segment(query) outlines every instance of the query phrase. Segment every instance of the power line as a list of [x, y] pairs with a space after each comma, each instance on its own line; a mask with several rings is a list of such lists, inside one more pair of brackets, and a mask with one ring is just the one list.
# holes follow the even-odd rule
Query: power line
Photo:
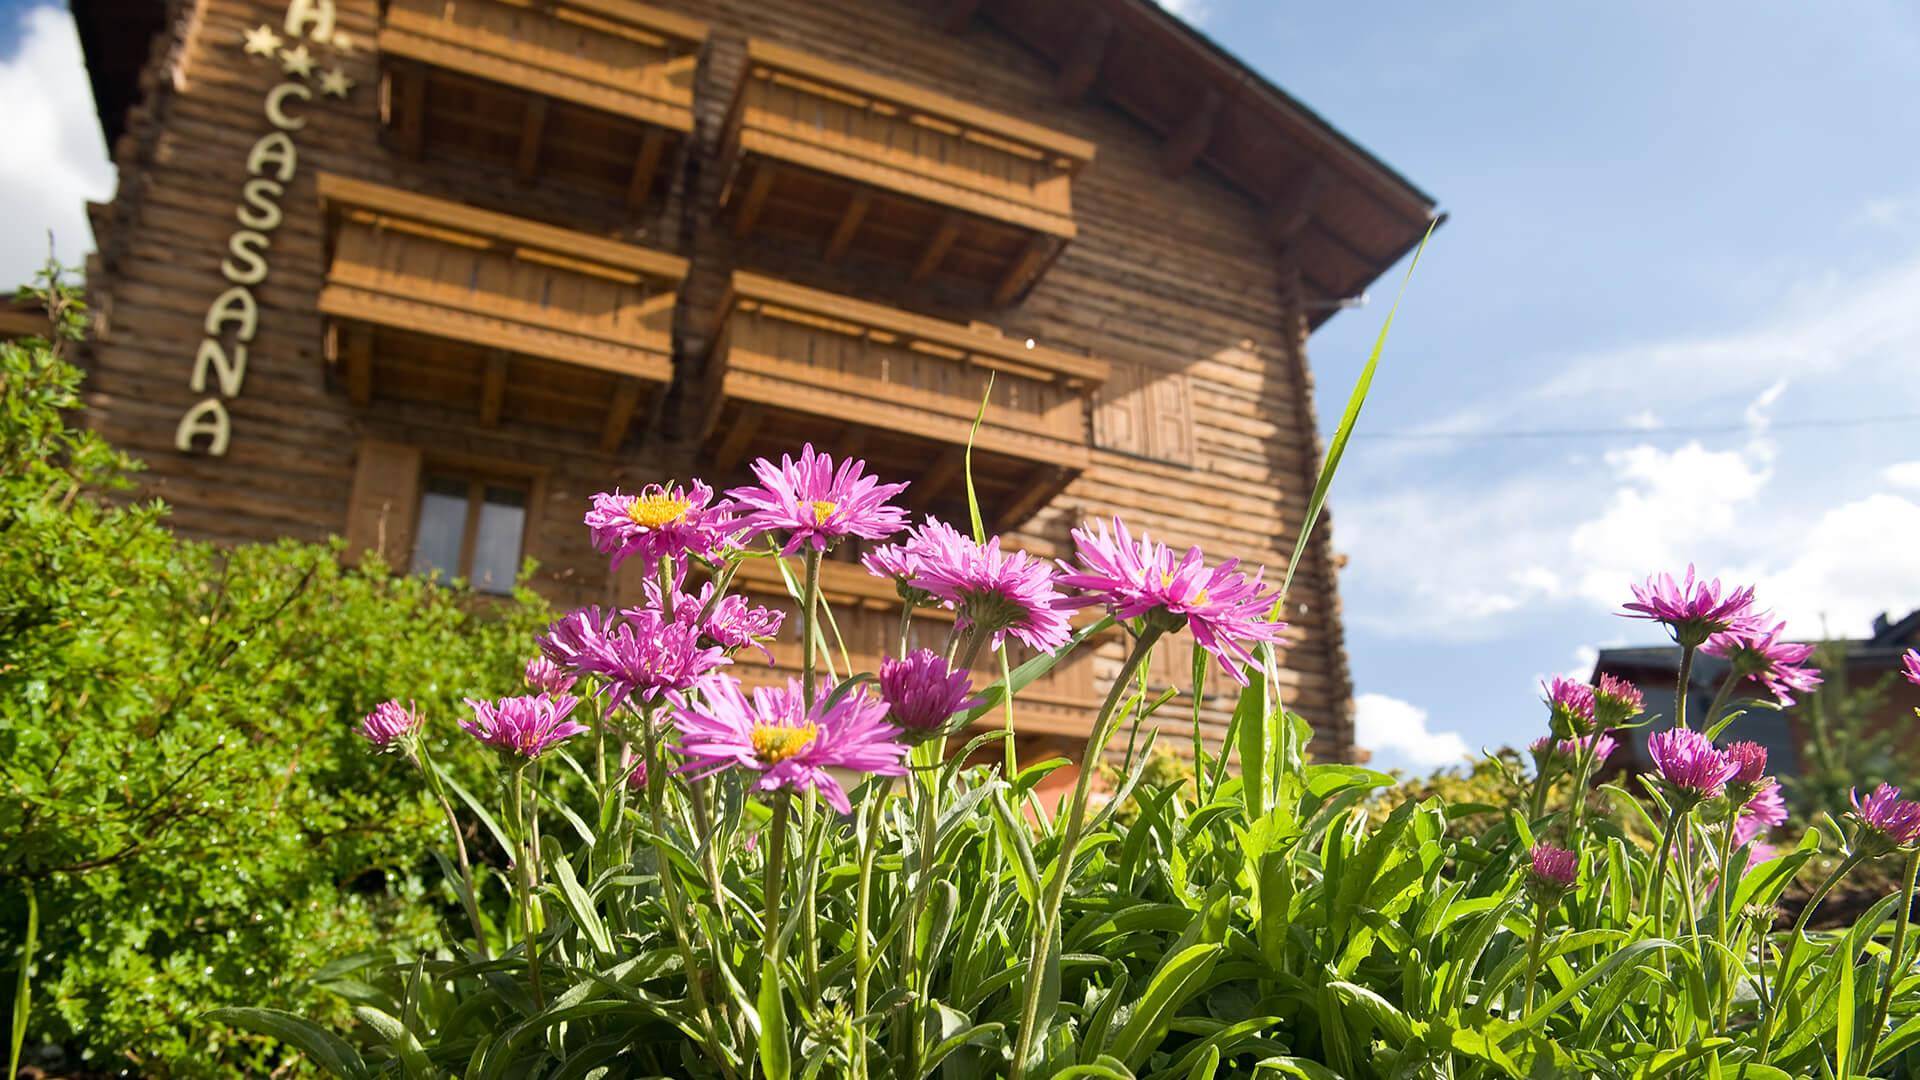
[[[1685, 427], [1660, 426], [1646, 427], [1576, 428], [1529, 430], [1495, 430], [1471, 432], [1378, 432], [1355, 429], [1351, 438], [1384, 441], [1457, 441], [1461, 442], [1548, 439], [1715, 435], [1756, 432], [1756, 426], [1747, 423]], [[1870, 416], [1768, 421], [1758, 431], [1852, 428], [1877, 425], [1920, 422], [1920, 412]]]

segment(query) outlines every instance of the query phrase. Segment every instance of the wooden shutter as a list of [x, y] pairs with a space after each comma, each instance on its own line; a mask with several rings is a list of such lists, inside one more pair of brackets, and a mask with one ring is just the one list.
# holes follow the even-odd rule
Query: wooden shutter
[[403, 572], [408, 569], [412, 554], [414, 525], [418, 511], [422, 456], [419, 448], [367, 438], [357, 448], [354, 481], [350, 498], [346, 533], [348, 561], [356, 563], [363, 551], [379, 551], [390, 567]]
[[1095, 395], [1094, 424], [1094, 443], [1102, 448], [1183, 465], [1193, 465], [1194, 451], [1191, 380], [1185, 372], [1162, 372], [1140, 364], [1114, 363], [1108, 380]]

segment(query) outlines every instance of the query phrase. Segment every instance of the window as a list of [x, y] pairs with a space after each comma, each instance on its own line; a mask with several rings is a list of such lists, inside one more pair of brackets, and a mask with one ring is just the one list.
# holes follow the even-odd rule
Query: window
[[520, 565], [529, 494], [524, 484], [460, 474], [431, 472], [423, 476], [411, 561], [412, 571], [440, 578], [465, 577], [476, 591], [503, 595], [511, 591]]

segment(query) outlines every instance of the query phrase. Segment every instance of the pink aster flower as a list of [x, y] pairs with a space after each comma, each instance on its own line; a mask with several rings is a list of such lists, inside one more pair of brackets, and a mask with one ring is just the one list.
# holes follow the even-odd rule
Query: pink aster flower
[[1259, 571], [1250, 579], [1236, 570], [1237, 560], [1229, 560], [1209, 572], [1200, 549], [1193, 546], [1177, 564], [1171, 550], [1143, 535], [1136, 544], [1123, 523], [1116, 517], [1111, 535], [1103, 522], [1073, 530], [1079, 568], [1063, 563], [1060, 585], [1082, 590], [1085, 595], [1067, 599], [1068, 606], [1105, 605], [1120, 620], [1161, 613], [1162, 617], [1184, 618], [1195, 638], [1239, 684], [1248, 683], [1241, 666], [1253, 662], [1249, 644], [1278, 641], [1286, 625], [1266, 618], [1278, 590], [1263, 590]]
[[1717, 578], [1710, 581], [1696, 579], [1695, 568], [1690, 564], [1682, 581], [1678, 582], [1668, 573], [1651, 577], [1642, 585], [1631, 586], [1635, 601], [1624, 605], [1623, 615], [1664, 623], [1682, 647], [1697, 647], [1712, 635], [1747, 623], [1754, 598], [1752, 586], [1724, 589]]
[[1752, 842], [1770, 830], [1785, 823], [1788, 815], [1786, 804], [1780, 786], [1776, 781], [1768, 780], [1751, 799], [1742, 806], [1734, 827], [1734, 843], [1739, 846]]
[[473, 712], [473, 719], [461, 721], [461, 727], [478, 740], [507, 756], [532, 761], [559, 742], [588, 730], [586, 726], [567, 718], [579, 700], [573, 696], [541, 694], [506, 698], [493, 702], [469, 698], [466, 702]]
[[830, 688], [822, 686], [811, 709], [804, 707], [799, 680], [789, 680], [787, 688], [759, 687], [747, 698], [734, 678], [711, 675], [699, 681], [696, 695], [675, 691], [668, 695], [682, 740], [676, 750], [689, 760], [685, 770], [698, 778], [736, 767], [759, 773], [752, 786], [763, 792], [817, 790], [838, 813], [851, 812], [847, 795], [828, 769], [838, 768], [886, 776], [904, 775], [908, 747], [897, 739], [900, 730], [885, 721], [888, 706], [857, 689], [832, 700]]
[[644, 790], [648, 785], [649, 773], [646, 761], [633, 754], [629, 748], [623, 755], [623, 763], [630, 766], [626, 775], [625, 782], [629, 789], [637, 791]]
[[688, 556], [711, 559], [736, 528], [725, 512], [709, 505], [714, 495], [710, 487], [697, 479], [688, 484], [650, 484], [637, 494], [597, 493], [585, 518], [595, 550], [611, 556], [610, 568], [616, 571], [627, 558], [637, 556], [650, 565], [665, 557], [682, 563]]
[[395, 699], [380, 704], [364, 717], [358, 727], [358, 733], [371, 744], [376, 752], [399, 752], [411, 754], [411, 745], [424, 721], [413, 705], [404, 706]]
[[1908, 649], [1902, 656], [1903, 675], [1912, 685], [1920, 686], [1920, 649]]
[[1883, 782], [1862, 800], [1856, 788], [1849, 795], [1854, 809], [1849, 815], [1859, 826], [1859, 842], [1874, 854], [1883, 854], [1895, 848], [1910, 847], [1920, 842], [1920, 803], [1902, 799], [1900, 789]]
[[668, 691], [689, 689], [700, 676], [731, 662], [721, 647], [702, 642], [700, 629], [689, 622], [669, 621], [661, 612], [649, 607], [624, 610], [622, 619], [608, 624], [583, 638], [577, 669], [608, 679], [609, 697], [606, 708], [610, 712], [634, 695], [649, 703]]
[[1529, 851], [1528, 886], [1537, 897], [1549, 901], [1555, 901], [1576, 883], [1578, 871], [1578, 858], [1577, 853], [1542, 841]]
[[1538, 772], [1542, 773], [1565, 763], [1568, 759], [1565, 748], [1572, 745], [1571, 739], [1563, 742], [1550, 735], [1543, 735], [1530, 742], [1528, 749]]
[[[765, 641], [777, 635], [784, 621], [784, 612], [753, 604], [742, 594], [731, 593], [713, 601], [715, 583], [708, 581], [695, 596], [681, 592], [676, 581], [672, 599], [673, 619], [683, 625], [696, 627], [705, 641], [720, 648], [729, 655], [749, 646], [759, 648], [770, 665], [775, 660]], [[666, 610], [665, 598], [657, 581], [649, 580], [644, 586], [648, 604], [655, 609]], [[639, 609], [628, 609], [625, 613], [632, 618]]]
[[1639, 688], [1629, 681], [1610, 674], [1603, 674], [1594, 689], [1595, 716], [1598, 726], [1605, 728], [1616, 727], [1637, 716], [1644, 711], [1644, 697]]
[[1675, 728], [1656, 733], [1649, 738], [1649, 753], [1660, 776], [1672, 789], [1695, 799], [1719, 796], [1737, 766], [1702, 733], [1694, 730]]
[[1765, 746], [1751, 741], [1736, 741], [1728, 745], [1723, 751], [1736, 768], [1729, 780], [1733, 783], [1748, 785], [1758, 784], [1765, 773], [1768, 755]]
[[[908, 543], [882, 545], [865, 552], [861, 558], [862, 565], [874, 576], [891, 580], [902, 600], [921, 606], [932, 602], [932, 596], [912, 583], [920, 571], [921, 561], [916, 546], [910, 539]], [[922, 529], [938, 524], [937, 520], [929, 517]]]
[[1612, 736], [1602, 733], [1592, 735], [1558, 740], [1557, 751], [1571, 759], [1590, 746], [1593, 760], [1593, 767], [1597, 769], [1606, 763], [1617, 748], [1616, 740]]
[[991, 634], [997, 648], [1009, 632], [1034, 651], [1049, 652], [1065, 643], [1072, 633], [1063, 598], [1056, 588], [1053, 567], [1023, 551], [1004, 552], [997, 536], [982, 545], [931, 519], [914, 537], [919, 569], [911, 584], [956, 609], [960, 626]]
[[888, 704], [890, 721], [909, 731], [922, 734], [940, 731], [955, 714], [973, 706], [970, 673], [964, 669], [950, 669], [943, 658], [930, 650], [919, 649], [900, 660], [890, 657], [882, 659], [879, 675], [880, 697]]
[[550, 658], [543, 654], [529, 659], [525, 667], [524, 676], [529, 687], [540, 692], [558, 694], [568, 692], [575, 683], [577, 677], [565, 671]]
[[1589, 684], [1557, 675], [1549, 683], [1542, 683], [1546, 702], [1550, 708], [1552, 729], [1565, 738], [1584, 735], [1593, 729], [1595, 712], [1595, 689]]
[[837, 468], [829, 455], [818, 453], [807, 443], [797, 462], [785, 454], [777, 467], [765, 458], [756, 460], [751, 467], [761, 486], [736, 488], [727, 492], [733, 509], [741, 510], [739, 535], [742, 541], [772, 532], [783, 538], [782, 554], [793, 554], [805, 546], [822, 552], [845, 536], [884, 540], [905, 526], [906, 511], [887, 502], [908, 488], [906, 483], [883, 484], [865, 473], [864, 461], [844, 459]]
[[1784, 707], [1795, 703], [1794, 694], [1808, 692], [1823, 681], [1819, 670], [1803, 665], [1814, 651], [1814, 645], [1779, 641], [1786, 624], [1781, 622], [1764, 631], [1758, 622], [1716, 633], [1701, 646], [1701, 652], [1728, 660], [1736, 673], [1748, 681], [1760, 684]]

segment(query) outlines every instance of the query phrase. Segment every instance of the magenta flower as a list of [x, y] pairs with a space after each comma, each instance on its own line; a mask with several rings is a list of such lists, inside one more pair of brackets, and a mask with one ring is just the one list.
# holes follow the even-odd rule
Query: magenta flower
[[529, 659], [525, 667], [524, 676], [527, 683], [533, 690], [544, 693], [559, 694], [568, 692], [576, 682], [576, 676], [568, 673], [544, 654]]
[[461, 727], [476, 739], [508, 756], [532, 761], [559, 742], [588, 730], [586, 726], [567, 718], [579, 700], [571, 695], [540, 695], [503, 698], [496, 702], [472, 699], [466, 702], [473, 712], [473, 719], [461, 721]]
[[1541, 841], [1529, 851], [1528, 886], [1537, 898], [1554, 902], [1576, 883], [1578, 871], [1578, 857], [1575, 852]]
[[1572, 759], [1584, 749], [1590, 746], [1593, 759], [1593, 766], [1596, 770], [1605, 763], [1617, 749], [1617, 743], [1613, 737], [1604, 733], [1560, 740], [1557, 744], [1558, 752]]
[[1193, 546], [1177, 564], [1167, 546], [1151, 542], [1144, 533], [1136, 544], [1122, 522], [1116, 518], [1112, 535], [1103, 521], [1072, 532], [1080, 565], [1077, 569], [1063, 562], [1059, 584], [1084, 591], [1085, 595], [1064, 601], [1069, 606], [1105, 605], [1119, 620], [1154, 615], [1185, 620], [1195, 638], [1239, 684], [1248, 683], [1241, 666], [1254, 662], [1248, 645], [1279, 640], [1286, 625], [1266, 617], [1278, 590], [1262, 590], [1260, 572], [1251, 579], [1237, 572], [1237, 560], [1229, 560], [1208, 572], [1200, 549]]
[[358, 733], [372, 745], [376, 752], [410, 752], [411, 744], [423, 723], [423, 719], [412, 704], [404, 706], [395, 699], [380, 704], [364, 717], [358, 727]]
[[1595, 716], [1598, 727], [1607, 728], [1619, 726], [1644, 711], [1644, 697], [1638, 687], [1626, 680], [1610, 674], [1603, 674], [1594, 689]]
[[1765, 746], [1749, 741], [1736, 741], [1728, 745], [1723, 752], [1734, 764], [1735, 770], [1729, 782], [1745, 785], [1757, 785], [1765, 774], [1768, 754]]
[[[874, 576], [892, 580], [902, 600], [920, 606], [931, 603], [933, 598], [922, 589], [913, 584], [920, 571], [921, 561], [917, 548], [910, 536], [909, 543], [881, 545], [866, 552], [861, 557], [862, 565]], [[929, 517], [921, 530], [939, 525], [936, 519]]]
[[1750, 819], [1770, 828], [1784, 825], [1789, 814], [1781, 787], [1777, 781], [1769, 779], [1741, 808], [1741, 819]]
[[[571, 616], [564, 620], [565, 646], [577, 648], [576, 670], [598, 675], [608, 680], [609, 697], [606, 707], [609, 713], [635, 694], [645, 702], [656, 701], [663, 692], [689, 689], [700, 676], [731, 662], [720, 647], [702, 643], [700, 630], [689, 622], [668, 621], [661, 612], [649, 607], [624, 610], [621, 621], [577, 630]], [[563, 632], [555, 629], [541, 643], [550, 652], [563, 646], [547, 644], [560, 640]]]
[[745, 698], [736, 679], [715, 675], [699, 680], [696, 695], [675, 691], [668, 695], [682, 740], [676, 750], [690, 760], [685, 770], [698, 778], [736, 767], [760, 773], [752, 785], [761, 792], [817, 790], [839, 814], [851, 809], [845, 790], [827, 770], [837, 768], [887, 776], [903, 775], [908, 747], [898, 740], [899, 729], [885, 722], [887, 706], [856, 689], [832, 701], [830, 688], [822, 686], [811, 709], [803, 707], [799, 680], [790, 680], [787, 688], [761, 687]]
[[990, 633], [997, 648], [1009, 632], [1034, 651], [1049, 652], [1068, 641], [1072, 631], [1052, 567], [1023, 551], [1003, 552], [998, 536], [980, 544], [931, 518], [912, 540], [920, 567], [911, 584], [957, 609], [960, 628], [975, 627], [977, 633]]
[[643, 790], [647, 787], [649, 776], [648, 767], [646, 761], [633, 754], [630, 749], [623, 754], [623, 761], [630, 765], [625, 781], [629, 789], [638, 791]]
[[1910, 847], [1920, 842], [1920, 803], [1902, 799], [1900, 789], [1883, 782], [1863, 800], [1855, 789], [1849, 794], [1854, 810], [1849, 815], [1859, 826], [1859, 840], [1872, 854], [1883, 854], [1894, 848]]
[[1784, 707], [1795, 703], [1794, 693], [1806, 693], [1823, 681], [1817, 669], [1804, 666], [1804, 661], [1814, 653], [1814, 645], [1779, 641], [1786, 624], [1782, 621], [1763, 631], [1759, 622], [1716, 633], [1701, 646], [1701, 652], [1728, 660], [1736, 673], [1748, 681], [1760, 684]]
[[1537, 771], [1544, 772], [1565, 762], [1566, 758], [1567, 748], [1573, 745], [1571, 739], [1564, 742], [1555, 739], [1553, 735], [1542, 735], [1529, 744], [1529, 752], [1534, 761]]
[[[728, 594], [713, 602], [714, 582], [703, 583], [700, 593], [690, 596], [680, 591], [676, 580], [672, 600], [673, 621], [691, 627], [698, 623], [698, 631], [705, 641], [720, 648], [729, 655], [749, 646], [759, 648], [770, 665], [775, 658], [765, 642], [778, 634], [784, 620], [784, 612], [753, 604], [742, 594]], [[665, 610], [665, 598], [657, 581], [648, 580], [644, 585], [647, 602], [652, 608]], [[628, 609], [624, 614], [633, 618], [640, 609]]]
[[1920, 686], [1920, 649], [1908, 649], [1902, 656], [1903, 674], [1907, 681], [1916, 686]]
[[688, 486], [652, 484], [637, 494], [596, 493], [583, 521], [589, 527], [592, 544], [597, 551], [611, 556], [610, 568], [616, 571], [627, 558], [638, 556], [650, 565], [665, 557], [682, 563], [689, 556], [711, 560], [737, 528], [724, 511], [709, 505], [714, 494], [707, 484], [695, 479]]
[[1649, 738], [1649, 753], [1660, 776], [1672, 789], [1694, 799], [1709, 798], [1720, 794], [1736, 768], [1735, 764], [1702, 733], [1694, 730], [1675, 728], [1656, 733]]
[[865, 462], [846, 459], [836, 468], [830, 455], [818, 453], [807, 443], [798, 462], [783, 454], [779, 467], [764, 458], [756, 460], [751, 467], [762, 486], [731, 489], [728, 494], [732, 507], [745, 511], [739, 519], [741, 541], [772, 532], [783, 536], [782, 554], [793, 554], [805, 546], [821, 552], [846, 536], [882, 540], [905, 527], [906, 511], [887, 502], [908, 488], [906, 483], [880, 484], [876, 478], [864, 474]]
[[1555, 676], [1550, 683], [1542, 683], [1550, 710], [1552, 727], [1555, 732], [1565, 737], [1584, 735], [1593, 729], [1596, 703], [1594, 686], [1565, 677]]
[[955, 714], [976, 704], [971, 693], [970, 673], [964, 669], [950, 669], [943, 658], [930, 650], [920, 648], [903, 659], [883, 658], [879, 674], [880, 697], [889, 706], [889, 720], [908, 731], [923, 734], [940, 731]]
[[1644, 584], [1631, 587], [1636, 600], [1625, 605], [1622, 615], [1665, 623], [1682, 647], [1697, 647], [1712, 635], [1747, 623], [1754, 597], [1753, 587], [1724, 589], [1717, 578], [1711, 581], [1697, 580], [1694, 567], [1690, 564], [1683, 580], [1677, 583], [1669, 573], [1650, 577]]

